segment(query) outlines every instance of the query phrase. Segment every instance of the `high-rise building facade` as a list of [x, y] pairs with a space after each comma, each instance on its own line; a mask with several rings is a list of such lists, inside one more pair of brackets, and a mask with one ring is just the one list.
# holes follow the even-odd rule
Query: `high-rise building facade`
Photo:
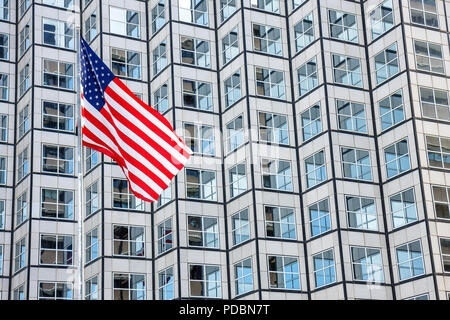
[[[128, 0], [0, 0], [0, 299], [178, 299], [183, 298], [270, 299], [450, 299], [450, 52], [449, 48], [450, 0], [152, 0], [148, 1]], [[84, 147], [81, 166], [77, 161], [78, 32], [114, 72], [139, 97], [164, 115], [195, 154], [156, 203], [143, 202], [133, 196], [119, 166], [110, 158]], [[79, 198], [79, 169], [82, 177], [82, 202]]]

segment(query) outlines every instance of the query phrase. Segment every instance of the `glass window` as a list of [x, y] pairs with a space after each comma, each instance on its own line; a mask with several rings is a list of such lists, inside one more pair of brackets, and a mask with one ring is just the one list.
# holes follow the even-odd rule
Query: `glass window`
[[16, 226], [17, 226], [24, 222], [27, 218], [28, 210], [27, 191], [24, 191], [16, 200]]
[[256, 91], [257, 95], [270, 97], [278, 99], [285, 99], [285, 92], [284, 73], [280, 71], [258, 67], [255, 67], [256, 75]]
[[154, 92], [153, 97], [154, 101], [153, 102], [153, 108], [162, 114], [163, 113], [169, 109], [168, 96], [168, 87], [167, 83], [165, 83]]
[[302, 132], [303, 142], [310, 139], [322, 131], [321, 117], [320, 108], [320, 102], [305, 111], [301, 115], [301, 120]]
[[19, 96], [22, 97], [27, 91], [30, 87], [30, 69], [29, 64], [26, 64], [21, 70], [19, 74]]
[[26, 148], [18, 155], [17, 166], [18, 166], [17, 171], [17, 181], [19, 181], [23, 179], [28, 173], [28, 149]]
[[187, 198], [207, 200], [212, 201], [216, 201], [217, 199], [216, 172], [212, 171], [201, 170], [191, 169], [186, 169], [186, 196]]
[[140, 199], [135, 197], [135, 196], [131, 191], [128, 184], [128, 180], [124, 179], [113, 179], [113, 208], [120, 208], [134, 210], [144, 210], [144, 202]]
[[159, 224], [158, 227], [158, 254], [161, 254], [169, 250], [173, 247], [173, 238], [172, 219], [170, 218], [165, 221]]
[[165, 269], [158, 274], [159, 281], [159, 285], [158, 289], [159, 293], [159, 299], [162, 300], [170, 300], [174, 299], [174, 282], [173, 267], [168, 267], [170, 268]]
[[289, 144], [289, 133], [288, 128], [287, 117], [283, 115], [274, 114], [270, 113], [259, 112], [259, 136], [260, 140], [268, 143], [285, 144]]
[[85, 240], [86, 241], [85, 246], [85, 253], [86, 263], [87, 263], [95, 259], [100, 255], [98, 255], [99, 247], [98, 228], [96, 228], [86, 233]]
[[179, 17], [180, 21], [183, 21], [196, 24], [207, 26], [208, 24], [208, 13], [207, 0], [179, 0]]
[[296, 48], [296, 52], [298, 52], [309, 45], [309, 44], [313, 42], [314, 38], [314, 27], [313, 14], [312, 12], [306, 16], [301, 20], [294, 26], [294, 31]]
[[[22, 17], [30, 6], [31, 4], [31, 0], [20, 0], [19, 7], [20, 11], [20, 17]], [[46, 3], [52, 0], [44, 0], [43, 3]], [[56, 1], [58, 0], [54, 0], [52, 1]]]
[[444, 219], [450, 219], [450, 188], [448, 188], [437, 186], [432, 186], [435, 211], [437, 218]]
[[329, 284], [336, 282], [336, 274], [333, 249], [331, 249], [320, 253], [313, 256], [314, 274], [315, 280], [315, 284], [316, 288]]
[[206, 125], [202, 125], [191, 123], [183, 123], [184, 129], [185, 144], [192, 150], [194, 154], [206, 155], [215, 156], [214, 139], [214, 127]]
[[353, 279], [355, 280], [372, 282], [380, 283], [384, 281], [383, 271], [383, 267], [381, 255], [381, 250], [376, 248], [358, 247], [351, 247], [351, 251], [353, 272]]
[[392, 195], [389, 199], [390, 201], [390, 209], [392, 214], [393, 224], [394, 229], [413, 222], [418, 220], [415, 199], [414, 188], [413, 188]]
[[74, 89], [74, 65], [70, 63], [66, 63], [57, 61], [44, 59], [43, 62], [44, 66], [43, 73], [43, 85], [46, 86], [72, 90]]
[[25, 267], [25, 261], [26, 257], [25, 252], [26, 254], [26, 249], [25, 238], [22, 239], [15, 243], [14, 262], [14, 272], [16, 272]]
[[88, 147], [85, 147], [85, 166], [86, 164], [85, 170], [87, 173], [90, 169], [94, 168], [99, 161], [99, 155], [98, 151], [92, 149]]
[[442, 46], [438, 44], [433, 43], [414, 40], [414, 45], [416, 57], [416, 66], [418, 70], [422, 70], [427, 71], [438, 73], [445, 74], [444, 59], [443, 60]]
[[426, 136], [427, 151], [428, 157], [428, 163], [430, 167], [434, 167], [448, 169], [450, 168], [450, 140], [449, 138], [430, 136]]
[[19, 139], [23, 137], [29, 130], [30, 129], [29, 122], [29, 106], [27, 105], [19, 112], [18, 123], [19, 135]]
[[359, 58], [356, 58], [332, 54], [333, 62], [334, 81], [341, 84], [359, 87], [363, 86], [360, 62]]
[[110, 33], [136, 38], [140, 38], [140, 17], [139, 12], [110, 6]]
[[422, 249], [420, 240], [415, 240], [417, 241], [410, 242], [400, 246], [396, 247], [396, 253], [400, 280], [403, 280], [415, 277], [421, 275], [425, 273]]
[[329, 208], [328, 199], [324, 199], [308, 207], [310, 220], [311, 232], [311, 236], [313, 237], [323, 233], [331, 229], [331, 223], [330, 212]]
[[345, 196], [346, 207], [348, 218], [348, 224], [350, 228], [360, 229], [367, 230], [372, 230], [377, 231], [378, 229], [377, 214], [375, 204], [375, 200], [372, 198], [367, 198], [352, 196]]
[[358, 43], [358, 29], [356, 15], [340, 11], [328, 10], [329, 21], [330, 33], [331, 38], [333, 38], [345, 41], [353, 42]]
[[68, 49], [74, 49], [74, 25], [66, 22], [47, 18], [43, 18], [43, 43], [47, 45], [65, 48]]
[[113, 300], [146, 300], [146, 287], [145, 274], [113, 273]]
[[439, 21], [437, 11], [437, 5], [435, 0], [410, 0], [411, 18], [412, 23], [420, 24], [425, 26], [439, 28]]
[[98, 182], [94, 182], [94, 183], [87, 187], [85, 195], [86, 195], [85, 203], [86, 217], [87, 217], [96, 212], [99, 208], [99, 203], [98, 186]]
[[309, 0], [293, 0], [293, 9], [295, 9], [307, 1]]
[[380, 117], [382, 130], [385, 130], [402, 121], [405, 119], [404, 109], [403, 102], [403, 93], [401, 89], [393, 94], [379, 101]]
[[391, 145], [384, 149], [387, 178], [391, 178], [401, 173], [410, 169], [410, 164], [408, 146], [408, 142], [406, 138], [402, 140], [397, 142]]
[[238, 27], [236, 27], [222, 39], [222, 52], [223, 62], [224, 66], [226, 64], [234, 58], [239, 52], [239, 44], [238, 31]]
[[0, 76], [0, 100], [4, 101], [8, 101], [8, 75], [6, 74], [1, 73]]
[[300, 97], [312, 90], [318, 86], [318, 80], [317, 65], [316, 56], [301, 66], [297, 70], [299, 93]]
[[0, 230], [4, 230], [5, 228], [5, 212], [6, 214], [5, 200], [0, 200]]
[[0, 59], [7, 60], [9, 59], [9, 35], [7, 34], [0, 33]]
[[136, 79], [141, 79], [141, 61], [140, 53], [132, 51], [125, 50], [113, 48], [111, 49], [112, 63], [112, 70], [115, 75], [125, 77]]
[[188, 216], [188, 240], [189, 246], [199, 247], [214, 248], [219, 248], [219, 240], [218, 219], [214, 217], [198, 216]]
[[235, 150], [244, 143], [244, 136], [243, 119], [243, 115], [240, 115], [234, 119], [226, 125], [227, 134], [226, 139], [227, 148], [228, 152], [234, 151]]
[[19, 33], [19, 57], [22, 57], [23, 55], [30, 46], [31, 43], [30, 38], [30, 23], [28, 22]]
[[95, 276], [85, 281], [85, 300], [98, 300], [98, 278], [99, 277]]
[[211, 67], [210, 58], [210, 45], [208, 41], [182, 36], [181, 39], [181, 63], [195, 65], [200, 67], [209, 68]]
[[43, 0], [43, 3], [49, 5], [63, 8], [68, 9], [72, 9], [73, 7], [73, 0]]
[[8, 115], [4, 114], [0, 114], [0, 142], [7, 142], [8, 132]]
[[62, 131], [74, 132], [74, 107], [73, 105], [47, 101], [43, 101], [43, 105], [42, 124], [43, 128]]
[[206, 265], [189, 265], [189, 272], [190, 294], [191, 297], [197, 297], [220, 298], [221, 296], [221, 281], [220, 266]]
[[3, 264], [3, 245], [0, 245], [0, 275], [3, 275], [3, 268], [2, 270]]
[[253, 282], [252, 265], [251, 258], [243, 260], [234, 264], [234, 268], [235, 290], [235, 295], [237, 296], [253, 290]]
[[153, 76], [155, 76], [164, 69], [167, 65], [166, 43], [166, 40], [163, 40], [153, 51]]
[[153, 34], [157, 32], [165, 23], [165, 0], [159, 0], [157, 4], [152, 8], [151, 13], [152, 33]]
[[54, 282], [39, 282], [39, 295], [38, 300], [73, 300], [73, 287], [72, 283]]
[[7, 172], [6, 157], [0, 157], [0, 185], [5, 185], [6, 183], [7, 176]]
[[74, 191], [69, 191], [54, 189], [42, 189], [41, 196], [41, 217], [59, 219], [63, 219], [74, 220]]
[[70, 147], [66, 147], [55, 145], [47, 145], [43, 144], [42, 167], [42, 171], [50, 173], [74, 175], [74, 148]]
[[97, 34], [97, 20], [96, 11], [94, 10], [90, 16], [86, 19], [85, 24], [85, 40], [89, 43], [94, 39]]
[[157, 202], [157, 208], [158, 208], [166, 204], [171, 201], [172, 198], [171, 185], [168, 185], [168, 186], [160, 195]]
[[233, 246], [243, 242], [249, 239], [250, 237], [250, 225], [249, 218], [248, 209], [245, 209], [235, 214], [231, 217], [232, 230]]
[[73, 236], [40, 234], [40, 265], [73, 265]]
[[113, 254], [120, 256], [145, 257], [145, 238], [144, 227], [140, 227], [123, 225], [113, 225]]
[[0, 0], [0, 20], [8, 21], [9, 19], [9, 0]]
[[394, 43], [386, 49], [379, 53], [374, 57], [375, 62], [376, 76], [376, 80], [377, 84], [379, 84], [390, 78], [399, 72], [399, 65], [398, 56], [397, 45], [398, 44]]
[[336, 100], [337, 109], [338, 113], [338, 125], [340, 130], [351, 131], [362, 133], [367, 133], [366, 115], [365, 110], [365, 105], [363, 104], [342, 100]]
[[212, 103], [212, 89], [210, 83], [203, 82], [192, 80], [184, 79], [182, 80], [183, 88], [183, 106], [185, 107], [198, 109], [202, 110], [211, 111], [213, 106]]
[[247, 190], [247, 181], [246, 166], [246, 162], [239, 164], [229, 169], [229, 178], [230, 198], [233, 198], [241, 194]]
[[416, 296], [409, 298], [403, 300], [429, 300], [429, 295], [427, 294], [424, 294]]
[[446, 238], [440, 238], [441, 256], [443, 265], [443, 269], [445, 273], [450, 273], [450, 239]]
[[372, 181], [371, 166], [370, 156], [369, 151], [360, 149], [356, 149], [343, 147], [341, 150], [343, 173], [344, 178], [354, 179], [361, 180]]
[[263, 188], [267, 189], [271, 189], [287, 191], [293, 191], [292, 178], [291, 165], [290, 161], [277, 160], [267, 159], [263, 158], [261, 162], [262, 170], [262, 182]]
[[263, 25], [253, 24], [253, 47], [255, 51], [260, 52], [282, 56], [281, 30], [275, 27], [267, 26]]
[[300, 290], [300, 283], [299, 266], [298, 259], [293, 257], [275, 256], [268, 256], [269, 282], [269, 288], [288, 289], [293, 289]]
[[449, 103], [448, 92], [444, 91], [438, 90], [431, 88], [419, 87], [420, 94], [420, 98], [422, 109], [422, 113], [424, 117], [442, 120], [446, 121], [450, 121]]
[[236, 0], [220, 0], [220, 11], [221, 21], [223, 22], [229, 18], [236, 10], [237, 6], [236, 4]]
[[264, 206], [265, 216], [266, 236], [271, 238], [296, 239], [296, 234], [295, 217], [294, 210], [291, 208]]
[[392, 0], [385, 0], [380, 5], [370, 12], [370, 16], [372, 33], [372, 40], [374, 40], [389, 30], [394, 26], [394, 22], [393, 5]]
[[231, 76], [224, 81], [225, 103], [225, 107], [227, 108], [231, 106], [238, 101], [241, 97], [241, 91], [240, 74], [240, 69]]
[[277, 13], [280, 11], [279, 4], [279, 0], [251, 0], [251, 4], [252, 8], [255, 8], [270, 12]]
[[15, 289], [14, 288], [13, 296], [13, 300], [25, 300], [24, 289], [24, 285], [20, 285], [20, 286]]
[[310, 188], [314, 186], [327, 179], [326, 174], [325, 155], [323, 150], [322, 150], [305, 159], [305, 169], [307, 184], [307, 188]]

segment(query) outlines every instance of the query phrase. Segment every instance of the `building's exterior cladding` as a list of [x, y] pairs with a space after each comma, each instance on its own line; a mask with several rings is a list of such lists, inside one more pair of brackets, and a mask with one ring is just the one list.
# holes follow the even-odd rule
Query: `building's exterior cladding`
[[[171, 298], [280, 299], [405, 299], [409, 298], [448, 299], [450, 290], [450, 171], [449, 121], [450, 57], [449, 45], [450, 1], [392, 0], [343, 1], [329, 0], [205, 0], [201, 1], [73, 0], [0, 0], [0, 33], [2, 37], [0, 72], [2, 79], [0, 115], [0, 158], [0, 299], [66, 298], [71, 299]], [[196, 131], [195, 154], [174, 180], [161, 205], [135, 202], [132, 197], [118, 194], [123, 172], [110, 158], [99, 154], [84, 158], [83, 216], [78, 216], [77, 141], [75, 120], [77, 100], [75, 24], [81, 27], [81, 33], [104, 61], [144, 101], [159, 109], [186, 141], [191, 130]], [[197, 95], [187, 91], [196, 85]]]

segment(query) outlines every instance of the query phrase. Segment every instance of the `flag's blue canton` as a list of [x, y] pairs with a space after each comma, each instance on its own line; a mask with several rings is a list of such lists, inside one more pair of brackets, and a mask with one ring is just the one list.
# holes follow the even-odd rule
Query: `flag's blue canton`
[[115, 77], [113, 73], [110, 70], [89, 46], [83, 38], [81, 38], [81, 86], [82, 84], [84, 98], [94, 107], [99, 110], [104, 106], [105, 102], [103, 93], [106, 88]]

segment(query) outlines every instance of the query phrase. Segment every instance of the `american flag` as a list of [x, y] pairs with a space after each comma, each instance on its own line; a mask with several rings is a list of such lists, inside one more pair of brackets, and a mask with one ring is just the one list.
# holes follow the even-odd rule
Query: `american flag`
[[181, 170], [189, 158], [192, 152], [177, 135], [170, 124], [162, 115], [139, 99], [118, 79], [89, 46], [83, 38], [81, 38], [80, 54], [81, 58], [81, 121], [83, 145], [103, 153], [115, 160], [122, 169], [129, 182], [129, 187], [136, 197], [151, 202], [155, 201], [177, 173]]

